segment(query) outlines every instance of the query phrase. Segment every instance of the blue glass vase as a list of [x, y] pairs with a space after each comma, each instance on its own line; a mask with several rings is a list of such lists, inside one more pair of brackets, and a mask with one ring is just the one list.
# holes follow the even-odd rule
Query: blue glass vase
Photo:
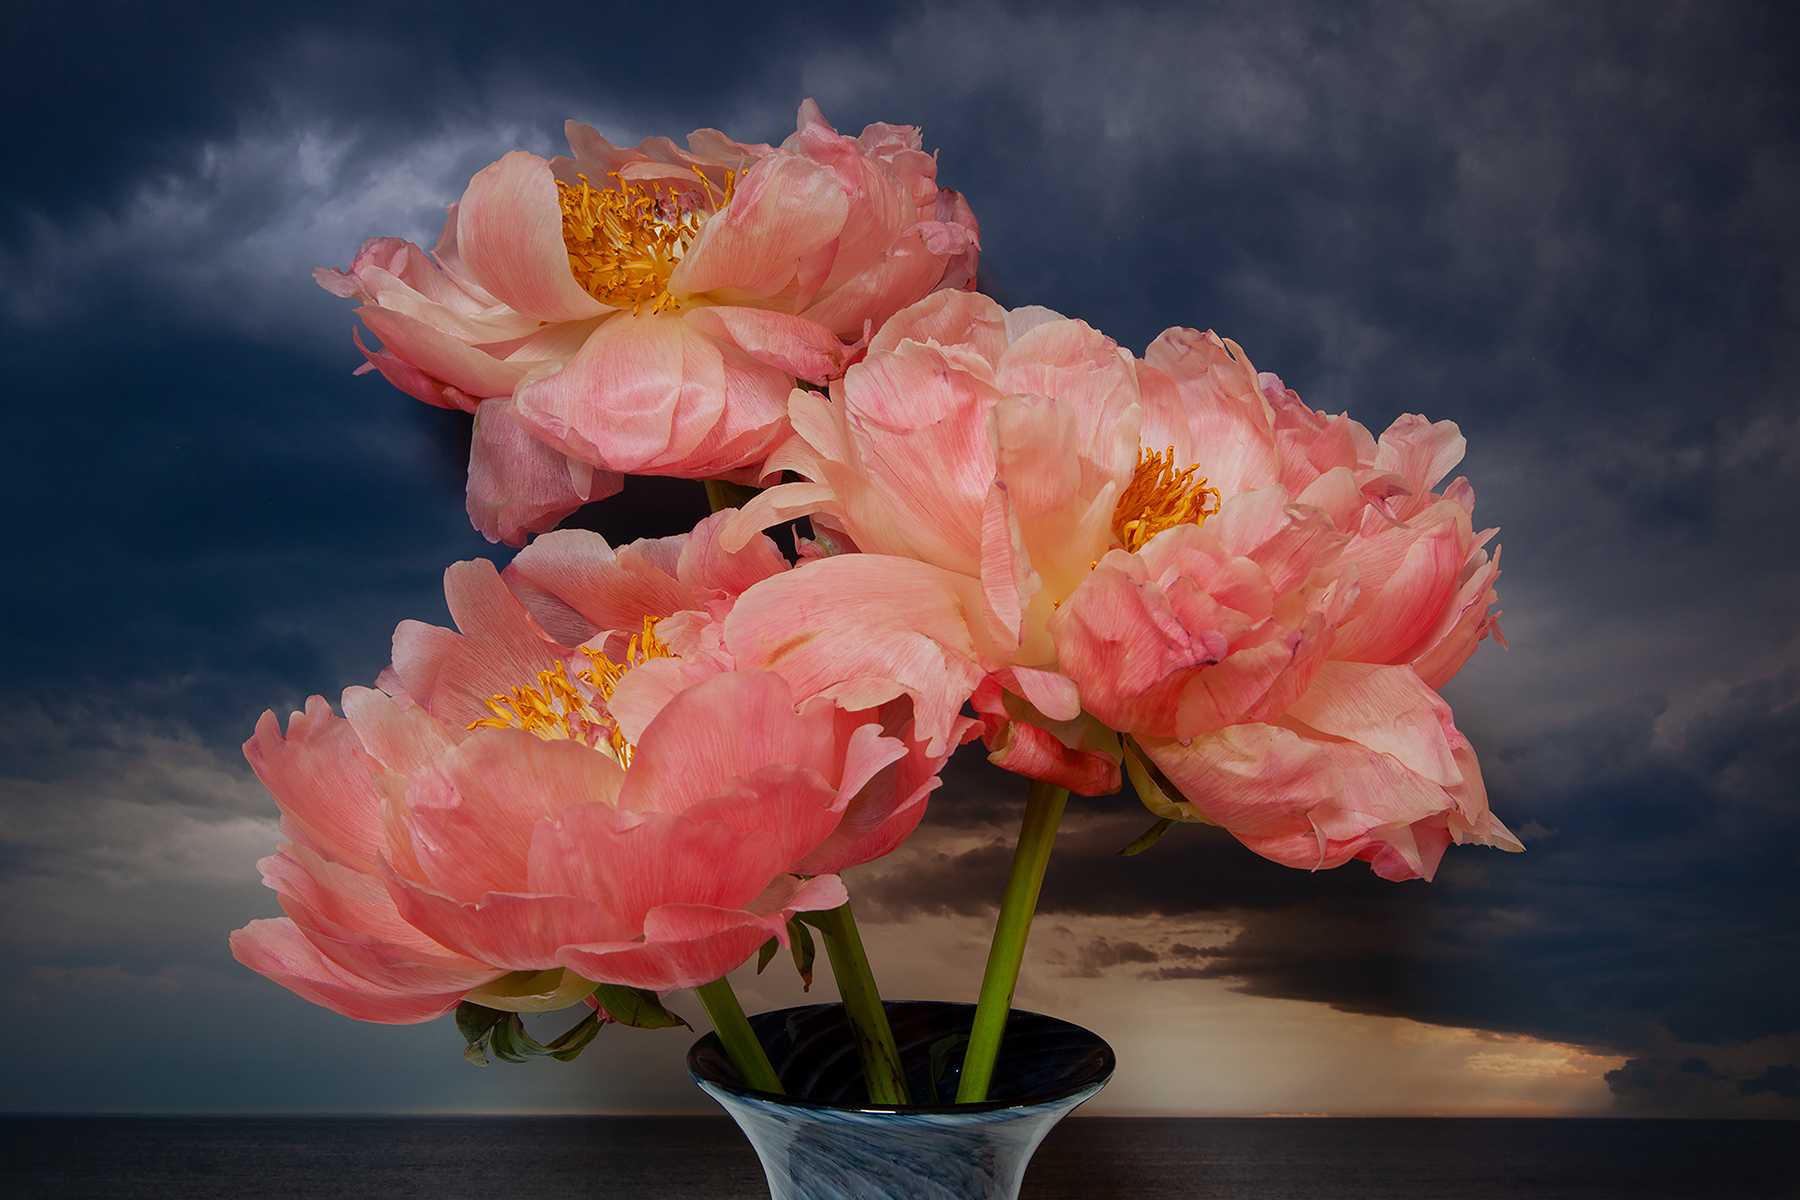
[[1038, 1014], [1012, 1010], [986, 1103], [954, 1105], [963, 1045], [944, 1041], [969, 1033], [975, 1006], [943, 1002], [885, 1003], [913, 1099], [939, 1102], [897, 1106], [869, 1104], [849, 1023], [840, 1004], [802, 1006], [750, 1016], [749, 1020], [787, 1090], [782, 1096], [746, 1088], [714, 1034], [700, 1038], [687, 1055], [689, 1074], [734, 1118], [760, 1157], [773, 1200], [1016, 1200], [1029, 1158], [1055, 1123], [1100, 1090], [1115, 1069], [1115, 1056], [1105, 1041], [1079, 1026]]

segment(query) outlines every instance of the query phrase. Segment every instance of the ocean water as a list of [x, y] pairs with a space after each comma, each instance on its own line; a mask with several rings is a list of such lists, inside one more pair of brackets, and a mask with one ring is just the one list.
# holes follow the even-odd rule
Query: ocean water
[[[758, 1200], [767, 1196], [759, 1165], [735, 1127], [724, 1117], [232, 1118], [0, 1117], [0, 1194], [9, 1199], [165, 1200], [292, 1198], [298, 1200]], [[1024, 1200], [1213, 1200], [1484, 1200], [1515, 1197], [1579, 1200], [1792, 1200], [1800, 1195], [1800, 1124], [1786, 1122], [1450, 1119], [1073, 1119], [1059, 1125], [1034, 1159], [1023, 1189]]]

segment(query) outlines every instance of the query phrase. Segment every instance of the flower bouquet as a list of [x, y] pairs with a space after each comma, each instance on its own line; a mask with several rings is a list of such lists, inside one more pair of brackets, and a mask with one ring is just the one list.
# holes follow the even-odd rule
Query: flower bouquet
[[[404, 621], [380, 677], [280, 723], [265, 713], [245, 753], [281, 808], [286, 843], [260, 865], [287, 915], [234, 933], [237, 959], [302, 996], [359, 1020], [410, 1024], [454, 1012], [471, 1060], [574, 1059], [604, 1025], [685, 1026], [664, 1000], [692, 988], [714, 1026], [688, 1063], [758, 1145], [775, 1195], [1015, 1195], [1025, 1160], [1047, 1127], [1106, 1082], [1112, 1054], [1085, 1030], [1010, 1008], [1038, 893], [1068, 795], [1105, 795], [1129, 781], [1156, 821], [1125, 853], [1143, 852], [1175, 821], [1213, 823], [1265, 858], [1310, 871], [1362, 859], [1386, 879], [1430, 878], [1451, 841], [1520, 848], [1487, 806], [1476, 756], [1437, 690], [1491, 633], [1497, 571], [1462, 478], [1436, 490], [1464, 450], [1454, 424], [1404, 416], [1378, 438], [1349, 417], [1315, 411], [1227, 339], [1173, 327], [1137, 356], [1083, 322], [1035, 306], [1008, 311], [974, 289], [980, 229], [964, 198], [941, 187], [916, 129], [881, 124], [840, 136], [809, 100], [781, 146], [738, 143], [711, 129], [623, 148], [571, 121], [568, 158], [511, 153], [474, 176], [431, 253], [392, 237], [366, 241], [347, 271], [316, 272], [381, 342], [366, 363], [415, 398], [473, 414], [467, 512], [489, 539], [523, 547], [502, 571], [483, 560], [452, 565], [444, 589], [456, 630]], [[882, 1002], [840, 873], [893, 851], [916, 828], [952, 751], [979, 737], [992, 762], [1028, 780], [1028, 802], [975, 1006]], [[619, 488], [625, 473], [703, 479], [715, 512], [687, 534], [618, 546], [559, 521]], [[844, 1003], [747, 1017], [724, 977], [785, 947], [808, 975], [821, 940]], [[539, 1042], [519, 1014], [585, 1009], [562, 1035]], [[791, 556], [763, 531], [793, 528]]]

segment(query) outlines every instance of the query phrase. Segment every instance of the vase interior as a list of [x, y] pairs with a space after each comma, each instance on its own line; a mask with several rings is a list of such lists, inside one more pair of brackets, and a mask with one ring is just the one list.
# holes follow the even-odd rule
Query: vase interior
[[[966, 1041], [939, 1051], [937, 1078], [932, 1080], [933, 1048], [970, 1031], [976, 1006], [934, 1001], [885, 1002], [913, 1104], [908, 1106], [870, 1105], [851, 1028], [840, 1004], [809, 1005], [752, 1015], [749, 1020], [785, 1088], [788, 1104], [867, 1110], [970, 1112], [1048, 1103], [1104, 1084], [1116, 1066], [1113, 1051], [1102, 1039], [1082, 1027], [1044, 1015], [1011, 1010], [986, 1103], [979, 1105], [954, 1105]], [[688, 1056], [689, 1073], [699, 1081], [749, 1095], [763, 1095], [746, 1087], [714, 1034], [696, 1041]]]

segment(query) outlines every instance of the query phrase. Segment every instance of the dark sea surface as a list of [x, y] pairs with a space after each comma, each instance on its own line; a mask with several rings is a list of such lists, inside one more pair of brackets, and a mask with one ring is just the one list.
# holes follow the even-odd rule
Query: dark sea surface
[[[12, 1200], [58, 1197], [121, 1200], [234, 1198], [484, 1200], [759, 1200], [767, 1195], [759, 1164], [736, 1128], [724, 1117], [507, 1117], [256, 1118], [0, 1117], [0, 1194]], [[1023, 1187], [1024, 1200], [1240, 1198], [1244, 1200], [1484, 1200], [1503, 1197], [1651, 1200], [1800, 1198], [1800, 1123], [1736, 1121], [1436, 1119], [1074, 1119], [1059, 1125], [1036, 1155]]]

